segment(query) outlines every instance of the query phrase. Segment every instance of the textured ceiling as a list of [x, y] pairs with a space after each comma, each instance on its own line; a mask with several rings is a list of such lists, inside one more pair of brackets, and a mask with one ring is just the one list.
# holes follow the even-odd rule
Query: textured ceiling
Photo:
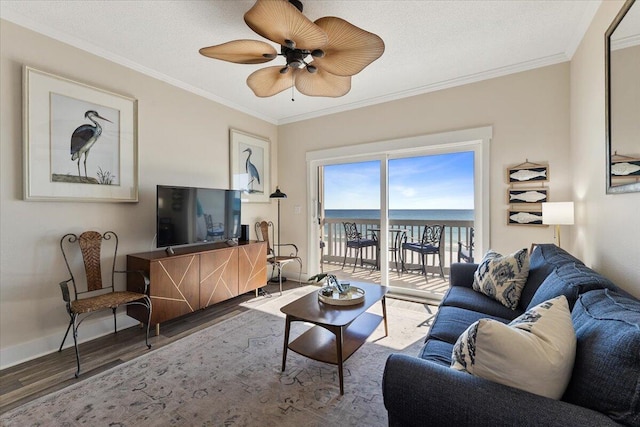
[[257, 98], [244, 82], [253, 70], [270, 65], [278, 65], [282, 58], [260, 65], [241, 65], [205, 58], [198, 53], [199, 48], [242, 38], [264, 40], [245, 25], [243, 15], [255, 2], [251, 0], [193, 1], [99, 1], [13, 1], [1, 0], [0, 17], [101, 56], [231, 107], [277, 124], [281, 124], [369, 105], [529, 69], [570, 60], [599, 5], [601, 0], [519, 0], [357, 1], [303, 1], [305, 15], [312, 20], [325, 16], [338, 16], [366, 30], [377, 34], [385, 41], [386, 49], [382, 57], [352, 78], [352, 90], [341, 98], [309, 97], [296, 93], [294, 103], [290, 89], [270, 98]]

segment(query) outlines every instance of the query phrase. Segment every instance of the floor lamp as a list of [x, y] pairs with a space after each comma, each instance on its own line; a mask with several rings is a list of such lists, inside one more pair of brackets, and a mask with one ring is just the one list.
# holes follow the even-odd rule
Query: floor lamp
[[[280, 241], [281, 243], [280, 236], [280, 199], [287, 198], [287, 195], [280, 190], [277, 185], [276, 191], [272, 193], [269, 197], [271, 199], [277, 199], [278, 209], [278, 238], [276, 247], [277, 251], [276, 255], [280, 257]], [[279, 276], [271, 279], [272, 282], [280, 282], [281, 271], [279, 269], [278, 274]], [[286, 281], [286, 277], [282, 276], [282, 282]]]
[[557, 237], [557, 243], [558, 247], [561, 247], [560, 229], [560, 225], [574, 225], [574, 202], [546, 202], [542, 204], [542, 224], [555, 225], [555, 234]]

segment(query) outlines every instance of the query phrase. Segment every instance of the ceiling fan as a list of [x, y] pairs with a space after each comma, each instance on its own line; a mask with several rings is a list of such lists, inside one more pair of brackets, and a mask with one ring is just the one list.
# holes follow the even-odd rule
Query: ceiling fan
[[280, 45], [280, 53], [271, 45], [265, 42], [254, 40], [236, 40], [200, 49], [202, 55], [212, 58], [240, 64], [258, 64], [268, 62], [282, 55], [286, 60], [286, 65], [265, 67], [254, 72], [247, 78], [247, 84], [257, 97], [270, 97], [294, 86], [301, 93], [310, 96], [339, 97], [348, 93], [351, 87], [351, 76], [357, 74], [383, 54], [385, 48], [383, 40], [375, 34], [366, 31], [338, 17], [324, 17], [312, 22], [302, 14], [303, 4], [298, 0], [257, 0], [254, 6], [244, 14], [244, 20], [251, 29], [261, 36]]

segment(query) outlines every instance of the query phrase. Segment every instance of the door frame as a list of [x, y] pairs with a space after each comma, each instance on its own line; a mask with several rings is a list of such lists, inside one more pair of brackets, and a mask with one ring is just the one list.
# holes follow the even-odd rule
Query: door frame
[[[490, 146], [493, 130], [492, 126], [475, 128], [424, 135], [311, 151], [306, 153], [307, 173], [307, 204], [310, 215], [307, 224], [309, 238], [307, 251], [309, 260], [318, 260], [320, 255], [319, 245], [318, 208], [317, 198], [318, 192], [318, 167], [331, 164], [350, 163], [375, 160], [381, 161], [380, 178], [381, 234], [381, 247], [387, 247], [388, 210], [382, 208], [388, 205], [388, 160], [406, 157], [432, 155], [464, 151], [474, 151], [474, 216], [476, 253], [484, 253], [490, 246]], [[308, 275], [318, 274], [317, 262], [308, 262]], [[381, 269], [381, 283], [388, 283], [388, 269]], [[381, 250], [381, 265], [386, 265], [388, 254]], [[405, 293], [423, 296], [421, 291]]]

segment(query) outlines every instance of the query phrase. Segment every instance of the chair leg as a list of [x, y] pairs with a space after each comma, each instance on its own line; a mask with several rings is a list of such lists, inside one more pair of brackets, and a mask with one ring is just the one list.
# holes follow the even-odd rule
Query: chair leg
[[346, 263], [346, 260], [348, 252], [349, 252], [350, 248], [346, 247], [348, 248], [345, 248], [345, 254], [343, 260], [342, 268], [343, 270]]
[[422, 272], [425, 278], [425, 281], [428, 282], [427, 269], [427, 255], [425, 254], [421, 254], [421, 262]]
[[147, 329], [145, 339], [145, 343], [148, 349], [152, 348], [148, 341], [149, 335], [150, 325], [152, 310], [152, 305], [151, 300], [149, 296], [145, 296], [144, 300], [145, 300], [148, 310], [148, 316]]
[[114, 334], [117, 333], [117, 328], [116, 311], [116, 307], [112, 308], [112, 309], [114, 321]]
[[282, 265], [280, 264], [278, 264], [278, 269], [279, 285], [280, 297], [282, 294]]
[[61, 352], [62, 349], [67, 337], [70, 330], [73, 324], [73, 316], [71, 316], [71, 319], [62, 341], [59, 349], [58, 352]]
[[442, 261], [442, 257], [440, 253], [438, 253], [439, 263], [440, 270], [441, 274], [441, 277], [444, 278], [444, 274]]
[[75, 375], [76, 378], [78, 378], [80, 374], [80, 359], [78, 345], [77, 329], [78, 327], [77, 322], [76, 324], [78, 315], [74, 313], [72, 322], [73, 326], [73, 334], [75, 350], [77, 365], [77, 369]]
[[352, 272], [355, 272], [357, 266], [358, 254], [359, 254], [361, 249], [357, 248], [356, 249], [356, 254], [354, 262], [354, 264]]

